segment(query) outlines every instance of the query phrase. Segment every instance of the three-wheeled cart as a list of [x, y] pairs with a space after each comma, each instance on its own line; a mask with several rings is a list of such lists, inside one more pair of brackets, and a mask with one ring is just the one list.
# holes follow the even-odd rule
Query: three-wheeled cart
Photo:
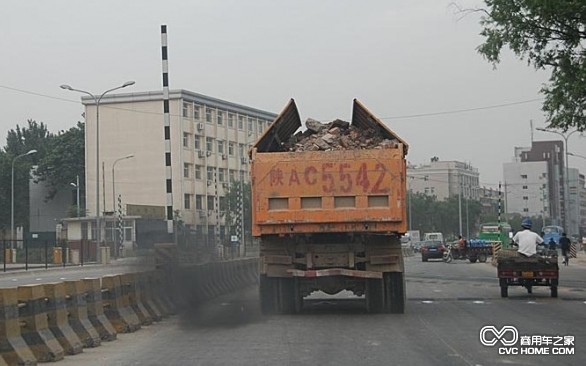
[[507, 254], [507, 250], [504, 250], [499, 253], [497, 261], [497, 270], [501, 292], [501, 297], [508, 297], [508, 286], [522, 286], [526, 288], [528, 293], [532, 293], [533, 286], [543, 286], [550, 287], [551, 297], [557, 297], [558, 293], [559, 271], [557, 255], [553, 255], [541, 254], [534, 257], [524, 257], [514, 251]]

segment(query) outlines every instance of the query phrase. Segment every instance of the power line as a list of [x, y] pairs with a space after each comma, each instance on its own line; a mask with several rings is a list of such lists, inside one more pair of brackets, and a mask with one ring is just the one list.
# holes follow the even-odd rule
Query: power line
[[400, 119], [406, 119], [422, 117], [441, 115], [453, 114], [484, 110], [494, 109], [508, 107], [516, 105], [531, 103], [540, 101], [544, 101], [541, 97], [536, 99], [534, 99], [493, 105], [471, 108], [450, 110], [446, 111], [434, 112], [419, 114], [407, 115], [387, 117], [380, 118], [381, 120]]
[[[536, 99], [532, 99], [485, 106], [452, 110], [433, 112], [417, 114], [386, 117], [379, 118], [382, 120], [386, 120], [407, 119], [432, 116], [455, 114], [475, 111], [495, 109], [530, 103], [543, 101], [542, 97]], [[3, 85], [0, 85], [1, 88], [26, 94], [73, 103], [79, 103], [79, 101], [64, 98], [56, 97], [36, 92], [21, 89]], [[132, 109], [123, 108], [104, 105], [104, 107], [138, 113], [162, 115], [164, 113], [155, 112], [139, 111]], [[176, 117], [181, 115], [172, 115]]]

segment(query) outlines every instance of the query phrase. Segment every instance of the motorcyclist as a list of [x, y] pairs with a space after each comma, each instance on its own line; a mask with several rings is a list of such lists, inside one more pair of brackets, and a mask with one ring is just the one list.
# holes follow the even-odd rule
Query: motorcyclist
[[528, 257], [532, 257], [536, 255], [537, 251], [537, 246], [544, 243], [543, 239], [536, 233], [531, 231], [532, 223], [531, 218], [524, 218], [521, 224], [523, 230], [517, 232], [513, 238], [514, 243], [518, 244], [518, 252], [521, 256]]

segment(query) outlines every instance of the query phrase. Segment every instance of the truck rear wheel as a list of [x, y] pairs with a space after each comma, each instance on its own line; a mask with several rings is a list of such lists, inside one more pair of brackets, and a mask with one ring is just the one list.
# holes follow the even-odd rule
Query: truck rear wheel
[[366, 290], [365, 294], [367, 311], [370, 313], [382, 313], [384, 305], [383, 286], [383, 282], [379, 279], [366, 279]]
[[405, 287], [404, 274], [400, 272], [391, 272], [389, 273], [384, 273], [383, 277], [385, 290], [385, 312], [396, 314], [403, 314], [405, 310], [405, 304], [406, 300]]
[[508, 286], [505, 285], [500, 287], [501, 291], [501, 297], [505, 298], [508, 297]]
[[259, 287], [260, 305], [261, 313], [267, 315], [274, 314], [277, 310], [276, 308], [278, 291], [278, 280], [274, 278], [270, 278], [265, 275], [260, 275], [259, 283]]
[[476, 263], [478, 258], [476, 257], [469, 257], [470, 264], [471, 263]]
[[280, 278], [278, 281], [279, 285], [278, 296], [278, 307], [277, 311], [282, 314], [291, 314], [296, 312], [297, 307], [295, 302], [296, 298], [295, 283], [293, 278]]
[[478, 255], [478, 261], [482, 263], [485, 263], [487, 260], [487, 255], [483, 253], [482, 253]]
[[557, 286], [551, 286], [550, 290], [551, 292], [551, 297], [556, 298], [558, 297], [558, 290]]

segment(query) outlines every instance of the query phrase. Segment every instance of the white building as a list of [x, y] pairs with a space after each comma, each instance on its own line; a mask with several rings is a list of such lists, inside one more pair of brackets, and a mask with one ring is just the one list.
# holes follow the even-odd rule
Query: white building
[[438, 201], [442, 201], [449, 197], [457, 196], [462, 192], [462, 198], [479, 200], [479, 175], [478, 170], [467, 163], [455, 161], [440, 161], [435, 157], [429, 164], [408, 167], [407, 171], [408, 179], [408, 189], [415, 193], [422, 193], [432, 196], [436, 196]]
[[549, 203], [548, 168], [548, 163], [545, 161], [537, 161], [535, 162], [513, 162], [503, 164], [504, 185], [505, 207], [505, 212], [510, 213], [519, 213], [525, 216], [541, 216], [551, 220], [551, 209]]
[[[277, 114], [183, 90], [175, 90], [169, 92], [170, 131], [173, 211], [179, 210], [181, 219], [193, 230], [206, 233], [214, 233], [216, 225], [220, 225], [219, 231], [223, 237], [226, 232], [218, 204], [227, 193], [230, 181], [249, 180], [247, 150], [273, 121]], [[163, 115], [163, 91], [106, 95], [99, 104], [99, 148], [100, 168], [99, 179], [96, 179], [96, 106], [93, 98], [83, 97], [82, 101], [85, 106], [86, 126], [86, 177], [87, 207], [90, 216], [96, 215], [96, 182], [100, 183], [100, 211], [118, 211], [118, 195], [126, 214], [137, 214], [136, 210], [128, 213], [128, 207], [151, 208], [151, 212], [160, 212], [163, 220], [166, 204], [165, 141]], [[129, 159], [120, 159], [131, 155]]]

